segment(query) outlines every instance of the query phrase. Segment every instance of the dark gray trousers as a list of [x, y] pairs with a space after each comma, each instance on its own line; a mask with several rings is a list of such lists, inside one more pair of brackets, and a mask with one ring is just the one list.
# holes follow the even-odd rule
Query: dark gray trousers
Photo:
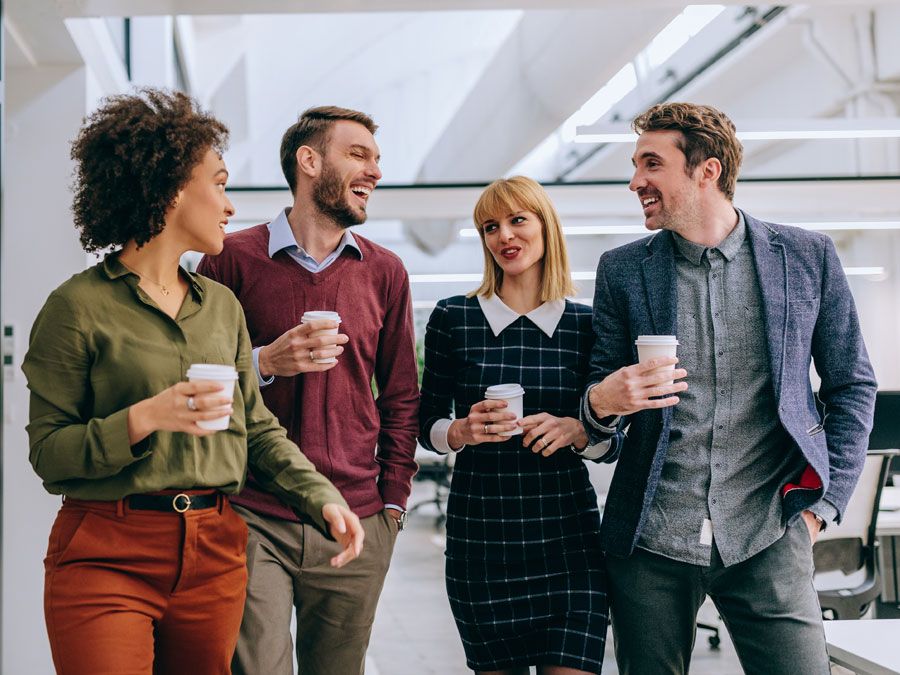
[[813, 564], [809, 533], [803, 519], [798, 519], [775, 543], [744, 562], [725, 568], [715, 549], [709, 568], [680, 562], [636, 548], [629, 559], [607, 558], [608, 590], [617, 664], [622, 675], [643, 675], [684, 674], [688, 672], [695, 638], [697, 612], [708, 594], [712, 598], [730, 634], [745, 673], [765, 675], [822, 675], [830, 672], [819, 603], [812, 581]]

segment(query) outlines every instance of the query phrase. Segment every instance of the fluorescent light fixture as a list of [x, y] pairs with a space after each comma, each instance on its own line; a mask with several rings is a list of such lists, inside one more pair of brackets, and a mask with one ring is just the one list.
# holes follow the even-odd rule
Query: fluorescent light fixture
[[[735, 122], [738, 140], [798, 140], [831, 139], [894, 138], [900, 138], [900, 117], [888, 117], [884, 118], [852, 118], [753, 120], [746, 120]], [[627, 124], [597, 124], [577, 127], [577, 134], [574, 140], [578, 143], [623, 143], [634, 142], [636, 135]]]
[[482, 273], [461, 273], [449, 274], [413, 274], [409, 275], [409, 279], [410, 283], [442, 283], [465, 282], [470, 282], [481, 281], [483, 277]]
[[[642, 225], [586, 225], [584, 226], [563, 226], [562, 231], [565, 236], [605, 235], [620, 234], [648, 234], [647, 229]], [[478, 238], [478, 231], [474, 228], [467, 228], [459, 230], [459, 235], [464, 238]]]
[[[778, 223], [815, 231], [868, 230], [895, 230], [900, 229], [900, 221], [822, 221], [794, 222], [778, 220]], [[562, 231], [565, 236], [613, 235], [628, 234], [649, 234], [645, 225], [587, 225], [563, 226]], [[459, 229], [459, 235], [463, 238], [478, 238], [478, 231], [474, 228]]]
[[832, 221], [830, 222], [785, 222], [785, 224], [805, 229], [822, 231], [843, 230], [889, 230], [900, 229], [900, 221]]
[[882, 276], [885, 272], [885, 268], [881, 266], [871, 266], [867, 267], [843, 267], [844, 271], [847, 276]]

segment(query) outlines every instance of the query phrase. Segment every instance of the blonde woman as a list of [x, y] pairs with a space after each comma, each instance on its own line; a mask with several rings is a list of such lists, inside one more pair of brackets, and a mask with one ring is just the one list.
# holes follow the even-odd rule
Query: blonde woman
[[[436, 452], [457, 454], [448, 508], [446, 580], [449, 599], [471, 670], [484, 675], [524, 675], [533, 664], [541, 675], [570, 675], [601, 672], [608, 613], [599, 532], [598, 500], [589, 482], [584, 458], [599, 455], [601, 448], [587, 448], [588, 438], [577, 416], [593, 339], [590, 308], [566, 300], [574, 291], [560, 221], [544, 189], [530, 178], [516, 177], [496, 181], [486, 188], [475, 207], [474, 220], [483, 244], [485, 270], [482, 285], [471, 294], [440, 300], [427, 325], [420, 419], [422, 444]], [[487, 386], [517, 382], [524, 388], [524, 417], [517, 421], [504, 401], [484, 400]], [[499, 435], [520, 428], [523, 433], [511, 436]]]

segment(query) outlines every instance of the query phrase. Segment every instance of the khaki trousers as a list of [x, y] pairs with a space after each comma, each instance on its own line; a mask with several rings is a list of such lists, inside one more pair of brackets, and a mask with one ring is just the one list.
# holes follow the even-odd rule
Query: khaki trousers
[[249, 531], [247, 564], [249, 576], [245, 609], [232, 669], [235, 675], [289, 675], [293, 673], [291, 623], [291, 612], [296, 611], [297, 626], [296, 647], [299, 675], [352, 675], [364, 673], [365, 657], [377, 604], [389, 565], [398, 530], [394, 520], [385, 510], [361, 520], [366, 535], [361, 556], [339, 569], [330, 566], [329, 560], [342, 549], [311, 525], [262, 516], [236, 505], [235, 510], [246, 520]]
[[123, 502], [66, 500], [52, 528], [45, 565], [45, 616], [54, 664], [60, 675], [226, 675], [240, 625], [246, 579], [245, 554], [246, 526], [222, 496], [217, 507], [180, 513], [130, 510]]

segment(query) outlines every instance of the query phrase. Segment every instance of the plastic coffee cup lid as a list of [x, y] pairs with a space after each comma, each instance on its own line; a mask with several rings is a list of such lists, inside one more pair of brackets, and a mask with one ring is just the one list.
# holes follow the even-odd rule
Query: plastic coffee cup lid
[[636, 345], [676, 345], [680, 344], [675, 335], [640, 335], [635, 342]]
[[521, 385], [514, 383], [504, 384], [494, 385], [487, 388], [485, 394], [485, 399], [506, 399], [524, 395], [525, 392]]
[[305, 322], [315, 320], [333, 320], [339, 322], [342, 320], [337, 312], [321, 310], [319, 311], [305, 311], [301, 318], [301, 322]]
[[228, 365], [198, 363], [190, 366], [186, 374], [188, 378], [199, 380], [238, 380], [238, 375], [234, 366]]

